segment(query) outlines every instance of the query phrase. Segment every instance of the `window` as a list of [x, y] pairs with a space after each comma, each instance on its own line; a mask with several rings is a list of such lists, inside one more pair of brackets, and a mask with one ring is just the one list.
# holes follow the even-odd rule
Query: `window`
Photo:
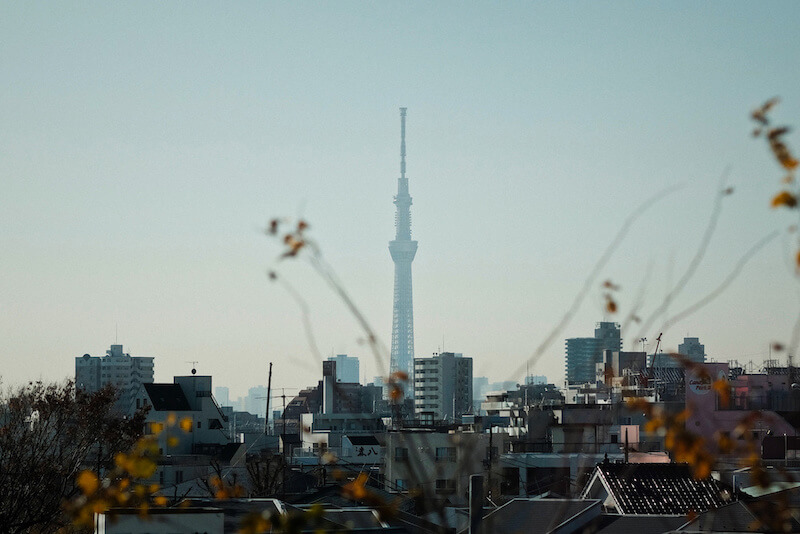
[[395, 461], [406, 461], [408, 458], [408, 449], [404, 447], [395, 447], [395, 452], [394, 457]]
[[395, 479], [394, 484], [395, 488], [393, 488], [397, 491], [406, 491], [408, 490], [407, 481], [406, 479]]
[[201, 423], [201, 421], [198, 421], [197, 423], [197, 427], [198, 429], [202, 428]]
[[437, 462], [443, 461], [456, 462], [456, 447], [437, 447], [435, 453]]
[[178, 484], [182, 483], [183, 481], [183, 471], [181, 470], [177, 470], [175, 473], [175, 483]]
[[619, 436], [616, 434], [611, 434], [610, 437], [610, 443], [615, 444], [619, 442]]
[[451, 494], [455, 493], [456, 489], [456, 484], [455, 480], [451, 479], [436, 479], [436, 494]]

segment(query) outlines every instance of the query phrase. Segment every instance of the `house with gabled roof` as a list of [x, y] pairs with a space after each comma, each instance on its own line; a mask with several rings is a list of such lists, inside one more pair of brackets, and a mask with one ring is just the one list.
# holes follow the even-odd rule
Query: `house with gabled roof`
[[227, 419], [211, 394], [211, 376], [174, 376], [174, 383], [144, 383], [144, 403], [150, 407], [145, 424], [145, 433], [156, 437], [161, 457], [153, 481], [163, 486], [177, 486], [188, 480], [208, 474], [212, 462], [221, 466], [234, 464], [242, 459], [245, 453], [244, 444], [234, 443], [227, 432]]
[[640, 464], [604, 461], [598, 464], [581, 494], [581, 499], [598, 499], [602, 501], [605, 511], [623, 515], [670, 515], [677, 516], [703, 512], [721, 507], [735, 501], [732, 491], [720, 482], [710, 477], [703, 479], [694, 478], [689, 465], [677, 463], [654, 463]]

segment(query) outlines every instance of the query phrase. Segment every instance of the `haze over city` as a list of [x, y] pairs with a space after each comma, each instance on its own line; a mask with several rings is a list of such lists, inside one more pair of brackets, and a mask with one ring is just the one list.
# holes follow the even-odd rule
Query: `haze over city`
[[[273, 387], [300, 388], [320, 379], [296, 301], [266, 274], [275, 268], [306, 300], [320, 353], [358, 356], [366, 379], [381, 374], [343, 302], [301, 259], [279, 261], [282, 245], [262, 232], [272, 217], [300, 218], [386, 347], [391, 339], [393, 266], [387, 246], [394, 235], [394, 205], [400, 166], [400, 106], [408, 109], [406, 141], [413, 238], [420, 242], [414, 266], [415, 356], [448, 350], [473, 358], [475, 376], [520, 381], [517, 372], [561, 318], [627, 217], [650, 197], [675, 185], [680, 188], [649, 204], [591, 286], [582, 307], [529, 371], [558, 383], [564, 376], [564, 338], [590, 336], [598, 320], [623, 321], [642, 292], [642, 318], [653, 312], [685, 271], [700, 245], [723, 174], [734, 193], [726, 197], [710, 244], [696, 274], [662, 318], [686, 308], [718, 286], [749, 247], [776, 229], [782, 233], [756, 254], [720, 298], [664, 332], [664, 348], [675, 350], [685, 335], [701, 338], [710, 359], [762, 362], [772, 342], [788, 343], [799, 306], [789, 214], [768, 208], [782, 175], [761, 139], [752, 139], [749, 111], [773, 95], [783, 99], [772, 115], [779, 124], [800, 125], [798, 5], [790, 2], [667, 4], [610, 3], [396, 4], [331, 3], [141, 4], [80, 3], [0, 4], [0, 147], [0, 307], [2, 385], [73, 377], [76, 355], [101, 355], [117, 341], [133, 356], [154, 356], [157, 382], [197, 369], [238, 395], [266, 381], [268, 363], [274, 362]], [[660, 319], [650, 331], [622, 331], [625, 350], [639, 350], [642, 335], [652, 349]], [[618, 283], [618, 314], [605, 314], [602, 281]]]

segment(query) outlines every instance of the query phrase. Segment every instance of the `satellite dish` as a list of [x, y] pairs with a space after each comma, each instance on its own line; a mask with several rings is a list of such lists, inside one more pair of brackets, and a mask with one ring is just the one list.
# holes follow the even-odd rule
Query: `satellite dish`
[[195, 375], [197, 371], [196, 370], [194, 367], [191, 372], [193, 376], [194, 375]]

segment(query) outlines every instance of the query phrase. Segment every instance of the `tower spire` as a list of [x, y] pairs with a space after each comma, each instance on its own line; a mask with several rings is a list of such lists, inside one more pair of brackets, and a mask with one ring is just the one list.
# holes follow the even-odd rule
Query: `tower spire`
[[395, 220], [396, 234], [394, 240], [389, 243], [389, 248], [395, 267], [392, 339], [391, 352], [391, 372], [401, 371], [407, 373], [409, 378], [406, 395], [412, 396], [414, 347], [413, 318], [412, 277], [411, 265], [417, 250], [417, 241], [411, 240], [411, 224], [410, 209], [412, 202], [408, 187], [408, 180], [406, 176], [406, 150], [405, 137], [407, 108], [400, 108], [401, 123], [400, 170], [397, 193], [393, 200], [396, 207]]
[[401, 122], [401, 164], [400, 168], [401, 172], [401, 179], [405, 180], [406, 164], [406, 159], [405, 130], [407, 108], [400, 108]]

